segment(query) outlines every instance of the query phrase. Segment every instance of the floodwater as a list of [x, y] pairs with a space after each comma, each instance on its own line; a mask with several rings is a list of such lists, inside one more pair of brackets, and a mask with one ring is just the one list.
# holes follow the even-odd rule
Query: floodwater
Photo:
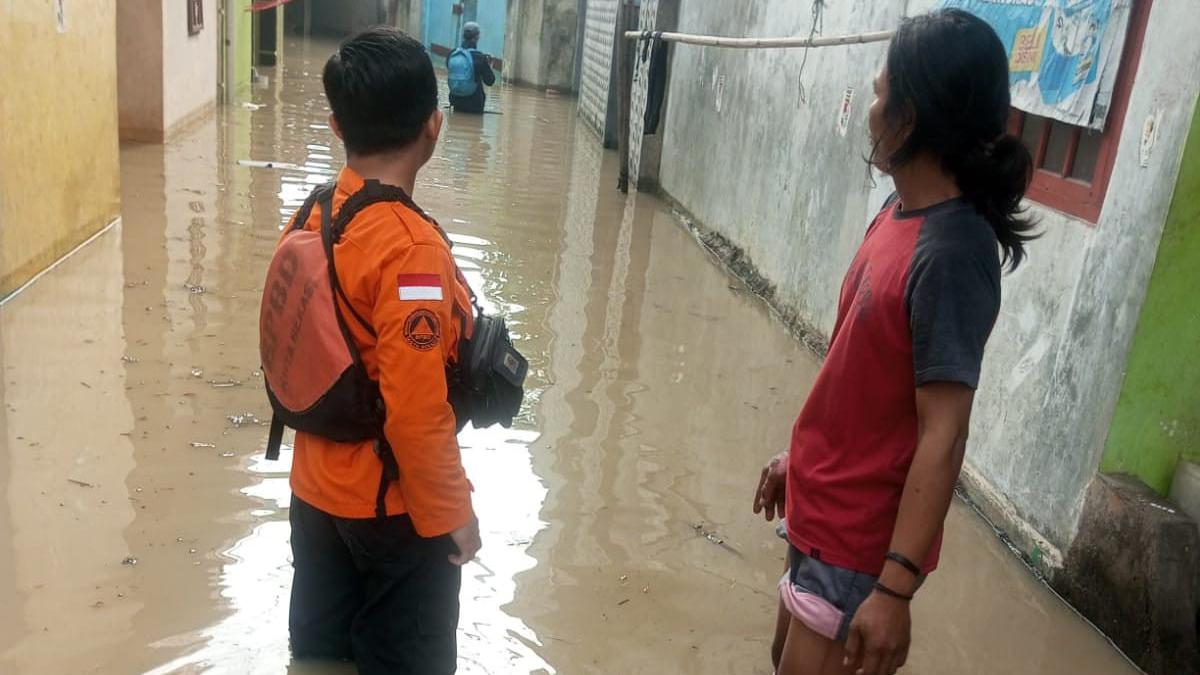
[[[760, 463], [783, 447], [818, 364], [759, 304], [713, 264], [657, 199], [616, 193], [615, 161], [576, 120], [571, 99], [501, 87], [488, 105], [503, 114], [449, 117], [443, 142], [420, 182], [415, 199], [438, 217], [457, 243], [455, 256], [489, 306], [506, 314], [532, 367], [528, 405], [514, 430], [467, 431], [461, 439], [486, 545], [464, 577], [460, 648], [462, 673], [770, 673], [768, 650], [785, 547], [749, 509]], [[0, 438], [0, 673], [351, 673], [349, 665], [289, 664], [285, 618], [290, 579], [287, 463], [263, 460], [268, 410], [257, 365], [257, 314], [263, 274], [282, 223], [315, 184], [328, 180], [343, 157], [326, 125], [318, 74], [328, 43], [294, 43], [268, 86], [166, 145], [131, 145], [123, 149], [123, 220], [0, 309], [3, 409]], [[950, 515], [943, 565], [915, 602], [915, 642], [907, 672], [927, 675], [1084, 673], [1102, 675], [1136, 672], [1110, 645], [1019, 565], [970, 510], [956, 504]], [[270, 170], [237, 164], [248, 159], [284, 163]]]

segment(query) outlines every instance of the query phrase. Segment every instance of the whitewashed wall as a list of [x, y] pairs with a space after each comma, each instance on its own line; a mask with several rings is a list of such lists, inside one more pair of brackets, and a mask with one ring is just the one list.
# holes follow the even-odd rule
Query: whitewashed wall
[[[1060, 553], [1073, 539], [1085, 488], [1096, 470], [1120, 387], [1126, 358], [1156, 251], [1200, 81], [1200, 44], [1191, 37], [1200, 20], [1200, 3], [1155, 1], [1111, 183], [1100, 220], [1095, 226], [1033, 204], [1046, 235], [1031, 246], [1030, 262], [1005, 280], [1003, 312], [988, 349], [968, 457], [968, 482], [1028, 552], [1034, 550], [1051, 568], [1061, 563]], [[884, 59], [884, 44], [811, 50], [801, 78], [802, 50], [745, 51], [676, 46], [670, 90], [660, 179], [663, 190], [708, 227], [742, 249], [759, 272], [776, 285], [777, 301], [824, 335], [832, 329], [841, 279], [870, 219], [891, 189], [886, 179], [872, 178], [867, 171], [866, 110], [872, 98], [871, 80]], [[808, 35], [812, 5], [751, 0], [733, 6], [701, 0], [681, 0], [681, 32], [743, 36]], [[824, 35], [894, 28], [906, 13], [925, 11], [937, 3], [930, 0], [866, 0], [825, 5]], [[1143, 123], [1151, 115], [1161, 115], [1158, 137], [1144, 168], [1138, 157]], [[852, 113], [839, 134], [839, 112], [844, 95], [852, 90]]]

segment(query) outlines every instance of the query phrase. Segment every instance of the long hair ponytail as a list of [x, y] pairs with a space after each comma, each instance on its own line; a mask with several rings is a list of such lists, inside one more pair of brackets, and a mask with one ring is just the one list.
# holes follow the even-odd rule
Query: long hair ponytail
[[1024, 212], [1021, 203], [1032, 176], [1032, 158], [1019, 139], [1005, 132], [1010, 104], [1008, 60], [1002, 43], [992, 28], [976, 16], [958, 9], [945, 9], [905, 20], [890, 43], [887, 59], [888, 99], [884, 110], [889, 119], [911, 125], [911, 131], [899, 148], [886, 160], [890, 167], [899, 167], [925, 151], [939, 158], [944, 169], [954, 176], [963, 195], [992, 226], [1008, 267], [1014, 270], [1026, 257], [1025, 244], [1035, 238], [1035, 221]]

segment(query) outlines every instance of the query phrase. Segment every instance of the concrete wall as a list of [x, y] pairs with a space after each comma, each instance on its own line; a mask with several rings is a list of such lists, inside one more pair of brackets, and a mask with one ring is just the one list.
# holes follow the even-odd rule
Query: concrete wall
[[117, 52], [119, 80], [120, 137], [135, 140], [160, 141], [192, 120], [211, 111], [217, 99], [219, 61], [218, 56], [219, 17], [216, 0], [203, 0], [204, 28], [195, 36], [188, 35], [186, 2], [171, 0], [121, 0], [118, 4], [117, 27]]
[[1200, 460], [1200, 312], [1195, 311], [1200, 293], [1200, 160], [1200, 110], [1193, 117], [1183, 161], [1138, 326], [1120, 398], [1107, 443], [1102, 470], [1135, 474], [1160, 494], [1167, 494], [1179, 459]]
[[215, 105], [218, 79], [218, 23], [217, 0], [203, 0], [205, 27], [198, 35], [188, 36], [186, 3], [173, 0], [163, 0], [163, 64], [164, 120], [165, 128], [169, 131], [197, 116], [209, 111]]
[[65, 22], [60, 33], [53, 2], [19, 2], [0, 5], [0, 79], [7, 94], [0, 96], [0, 298], [6, 296], [30, 278], [118, 217], [119, 172], [117, 148], [117, 3], [113, 0], [93, 0], [66, 4]]
[[[1200, 5], [1155, 1], [1111, 183], [1099, 222], [1093, 225], [1032, 204], [1046, 235], [1031, 247], [1031, 261], [1005, 280], [1005, 302], [985, 363], [968, 456], [968, 480], [1033, 556], [1054, 567], [1076, 532], [1086, 486], [1096, 472], [1170, 199], [1197, 92], [1200, 45], [1188, 36], [1200, 22]], [[745, 268], [759, 271], [774, 288], [774, 299], [784, 312], [825, 335], [832, 329], [841, 278], [870, 218], [890, 190], [886, 180], [867, 175], [865, 113], [871, 99], [871, 79], [882, 62], [886, 47], [876, 45], [812, 50], [803, 77], [804, 99], [797, 82], [802, 51], [742, 51], [681, 47], [675, 53], [661, 169], [661, 188], [706, 226], [741, 250]], [[682, 32], [747, 36], [808, 34], [811, 4], [751, 2], [730, 6], [696, 0], [684, 0], [678, 25]], [[893, 28], [906, 12], [926, 11], [934, 1], [827, 3], [823, 34], [830, 35]], [[1143, 122], [1151, 115], [1161, 115], [1158, 137], [1144, 168], [1138, 158]], [[836, 133], [837, 113], [846, 89], [854, 89], [853, 111], [845, 137]]]
[[398, 12], [397, 23], [398, 27], [413, 36], [420, 37], [423, 17], [423, 2], [420, 0], [403, 0], [400, 2], [402, 9], [406, 2], [408, 7]]
[[603, 138], [608, 123], [609, 113], [609, 87], [613, 69], [614, 56], [613, 45], [619, 0], [587, 0], [584, 28], [584, 40], [579, 88], [579, 102], [580, 114], [590, 128]]
[[574, 88], [575, 62], [577, 52], [579, 0], [511, 0], [509, 4], [504, 55], [506, 79], [537, 87], [569, 91]]
[[543, 17], [543, 2], [539, 0], [511, 0], [509, 7], [509, 20], [506, 26], [506, 33], [504, 58], [506, 65], [505, 77], [518, 82], [535, 82], [538, 76], [538, 66], [541, 56], [540, 29]]
[[[777, 288], [780, 303], [792, 309], [823, 334], [832, 330], [841, 278], [865, 230], [869, 218], [887, 195], [873, 196], [866, 162], [866, 109], [871, 99], [871, 82], [885, 55], [884, 44], [873, 45], [811, 50], [803, 77], [807, 102], [800, 102], [797, 76], [805, 54], [799, 50], [725, 50], [675, 45], [668, 108], [662, 129], [663, 145], [660, 180], [663, 188], [701, 221], [738, 245]], [[733, 10], [696, 0], [683, 0], [678, 24], [680, 32], [744, 36], [807, 35], [812, 27], [810, 3], [742, 2]], [[827, 4], [824, 19], [825, 34], [832, 35], [894, 27], [904, 15], [904, 3], [881, 1]], [[836, 134], [837, 114], [846, 88], [856, 91], [850, 125], [845, 138]]]
[[119, 124], [122, 138], [142, 136], [161, 136], [164, 128], [163, 83], [162, 75], [163, 53], [163, 16], [161, 0], [122, 0], [116, 3], [118, 13], [116, 26], [119, 97]]

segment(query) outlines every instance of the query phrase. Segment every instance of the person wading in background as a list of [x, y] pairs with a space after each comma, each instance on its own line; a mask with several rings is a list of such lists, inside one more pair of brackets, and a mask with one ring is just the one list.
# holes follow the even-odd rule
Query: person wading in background
[[463, 26], [462, 45], [447, 56], [447, 64], [450, 104], [454, 111], [468, 113], [483, 114], [486, 101], [484, 86], [494, 86], [496, 79], [495, 74], [491, 68], [489, 56], [481, 52], [477, 48], [481, 33], [480, 26], [474, 22], [468, 22]]
[[910, 643], [910, 601], [938, 560], [943, 524], [963, 461], [971, 411], [985, 346], [1000, 309], [1002, 258], [1013, 269], [1022, 262], [1033, 224], [1021, 214], [1020, 203], [1031, 176], [1031, 158], [1019, 140], [1004, 133], [1010, 104], [1008, 61], [1002, 42], [985, 22], [963, 11], [945, 10], [905, 20], [891, 41], [869, 113], [873, 165], [893, 177], [896, 191], [873, 221], [844, 281], [828, 355], [794, 428], [790, 451], [774, 458], [762, 471], [752, 507], [770, 520], [785, 513], [790, 565], [783, 580], [773, 656], [780, 675], [892, 675], [906, 662]]
[[[457, 439], [456, 415], [448, 399], [447, 370], [457, 363], [460, 338], [474, 326], [470, 292], [453, 259], [445, 233], [411, 200], [418, 172], [431, 158], [443, 124], [433, 66], [422, 44], [392, 28], [373, 28], [343, 42], [324, 67], [323, 84], [331, 107], [330, 126], [344, 144], [348, 163], [338, 174], [330, 211], [336, 224], [348, 201], [380, 190], [399, 196], [355, 209], [332, 251], [337, 280], [344, 294], [336, 296], [347, 337], [353, 341], [369, 379], [377, 383], [385, 412], [381, 440], [343, 444], [312, 433], [297, 432], [291, 478], [293, 494], [290, 513], [294, 574], [289, 623], [291, 647], [296, 658], [353, 659], [362, 674], [444, 675], [456, 671], [461, 568], [481, 549], [480, 535]], [[322, 229], [322, 215], [315, 208], [302, 227], [313, 232]]]

